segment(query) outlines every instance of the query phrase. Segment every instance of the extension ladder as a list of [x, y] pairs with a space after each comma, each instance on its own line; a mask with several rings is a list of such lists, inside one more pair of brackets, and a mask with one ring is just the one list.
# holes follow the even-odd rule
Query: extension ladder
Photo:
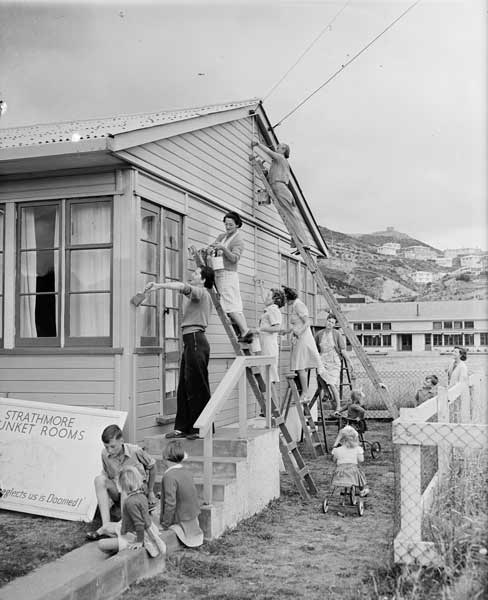
[[[309, 499], [310, 494], [316, 495], [318, 491], [310, 472], [300, 453], [295, 440], [293, 440], [286, 426], [285, 421], [279, 409], [280, 402], [275, 387], [271, 384], [271, 415], [274, 425], [280, 427], [279, 446], [285, 468], [294, 481], [297, 488], [302, 498]], [[218, 292], [215, 287], [210, 292], [213, 304], [237, 356], [250, 355], [249, 349], [239, 342], [232, 324], [221, 306]], [[247, 380], [254, 394], [262, 412], [264, 415], [266, 408], [266, 402], [263, 392], [265, 385], [261, 373], [248, 368], [246, 372]], [[199, 251], [193, 247], [189, 248], [197, 266], [202, 266], [207, 263]]]
[[398, 417], [398, 409], [390, 397], [365, 351], [341, 310], [340, 306], [309, 248], [303, 245], [299, 235], [297, 226], [273, 191], [264, 172], [262, 163], [255, 154], [249, 157], [254, 169], [260, 178], [279, 215], [293, 239], [300, 255], [314, 279], [328, 306], [366, 372], [368, 376], [393, 418]]

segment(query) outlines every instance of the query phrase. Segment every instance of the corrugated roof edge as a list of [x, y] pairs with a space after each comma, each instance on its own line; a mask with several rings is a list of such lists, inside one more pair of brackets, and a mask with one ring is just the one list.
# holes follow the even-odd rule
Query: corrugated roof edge
[[[132, 131], [151, 127], [168, 122], [180, 121], [217, 112], [221, 112], [238, 108], [258, 106], [260, 101], [257, 97], [245, 100], [227, 102], [203, 106], [191, 107], [152, 112], [128, 114], [77, 120], [26, 125], [18, 127], [0, 129], [0, 148], [7, 148], [65, 141], [70, 141], [72, 133], [79, 133], [81, 139], [108, 137], [119, 133]], [[81, 135], [82, 131], [86, 135]]]

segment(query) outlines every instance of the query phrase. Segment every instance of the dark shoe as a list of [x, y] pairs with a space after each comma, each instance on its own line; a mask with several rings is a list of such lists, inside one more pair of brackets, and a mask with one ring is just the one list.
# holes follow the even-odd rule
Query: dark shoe
[[199, 434], [197, 433], [188, 433], [190, 434], [186, 434], [186, 436], [185, 436], [187, 440], [194, 440], [199, 439]]
[[186, 434], [177, 430], [173, 430], [175, 431], [170, 432], [165, 435], [165, 438], [170, 439], [181, 438], [185, 438], [186, 436]]
[[242, 343], [247, 344], [251, 344], [253, 340], [253, 332], [249, 331], [245, 334], [245, 335], [240, 338], [239, 337], [239, 342]]
[[97, 532], [99, 531], [94, 531], [90, 532], [86, 532], [86, 539], [89, 541], [97, 541], [101, 539], [107, 538], [111, 537], [108, 535]]

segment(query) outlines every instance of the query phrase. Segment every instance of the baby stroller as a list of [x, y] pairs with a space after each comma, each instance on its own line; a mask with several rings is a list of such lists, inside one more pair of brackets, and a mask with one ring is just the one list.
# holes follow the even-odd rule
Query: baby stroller
[[358, 432], [359, 440], [365, 453], [368, 449], [372, 458], [376, 459], [381, 452], [381, 444], [376, 441], [371, 442], [364, 437], [364, 434], [367, 430], [366, 419], [352, 419], [339, 413], [335, 413], [338, 423], [338, 431], [347, 425], [352, 426]]

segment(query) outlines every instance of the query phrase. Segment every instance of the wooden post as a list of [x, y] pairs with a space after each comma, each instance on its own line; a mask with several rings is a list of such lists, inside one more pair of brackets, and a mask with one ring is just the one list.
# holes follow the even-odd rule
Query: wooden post
[[272, 411], [271, 404], [271, 386], [275, 384], [271, 382], [271, 364], [267, 364], [265, 371], [265, 377], [266, 389], [265, 404], [266, 408], [265, 409], [266, 427], [270, 429], [272, 425], [271, 416], [272, 418], [271, 411]]
[[467, 382], [463, 386], [460, 396], [460, 423], [471, 423], [470, 402], [471, 398], [470, 397], [469, 387]]
[[239, 422], [239, 438], [246, 438], [247, 430], [247, 396], [246, 398], [247, 390], [247, 380], [246, 375], [244, 371], [239, 380], [239, 404], [238, 408]]
[[414, 446], [400, 445], [399, 449], [400, 461], [400, 506], [401, 528], [401, 539], [406, 541], [410, 545], [421, 541], [422, 500], [421, 495], [421, 446]]
[[[438, 442], [438, 467], [439, 483], [444, 476], [448, 474], [450, 466], [451, 445], [448, 441]], [[446, 387], [439, 386], [437, 397], [437, 419], [438, 423], [449, 423], [449, 407], [447, 391]]]
[[213, 455], [213, 439], [212, 426], [210, 426], [203, 440], [203, 454], [204, 458], [203, 469], [203, 503], [207, 505], [212, 504], [212, 477], [213, 465], [212, 461]]

